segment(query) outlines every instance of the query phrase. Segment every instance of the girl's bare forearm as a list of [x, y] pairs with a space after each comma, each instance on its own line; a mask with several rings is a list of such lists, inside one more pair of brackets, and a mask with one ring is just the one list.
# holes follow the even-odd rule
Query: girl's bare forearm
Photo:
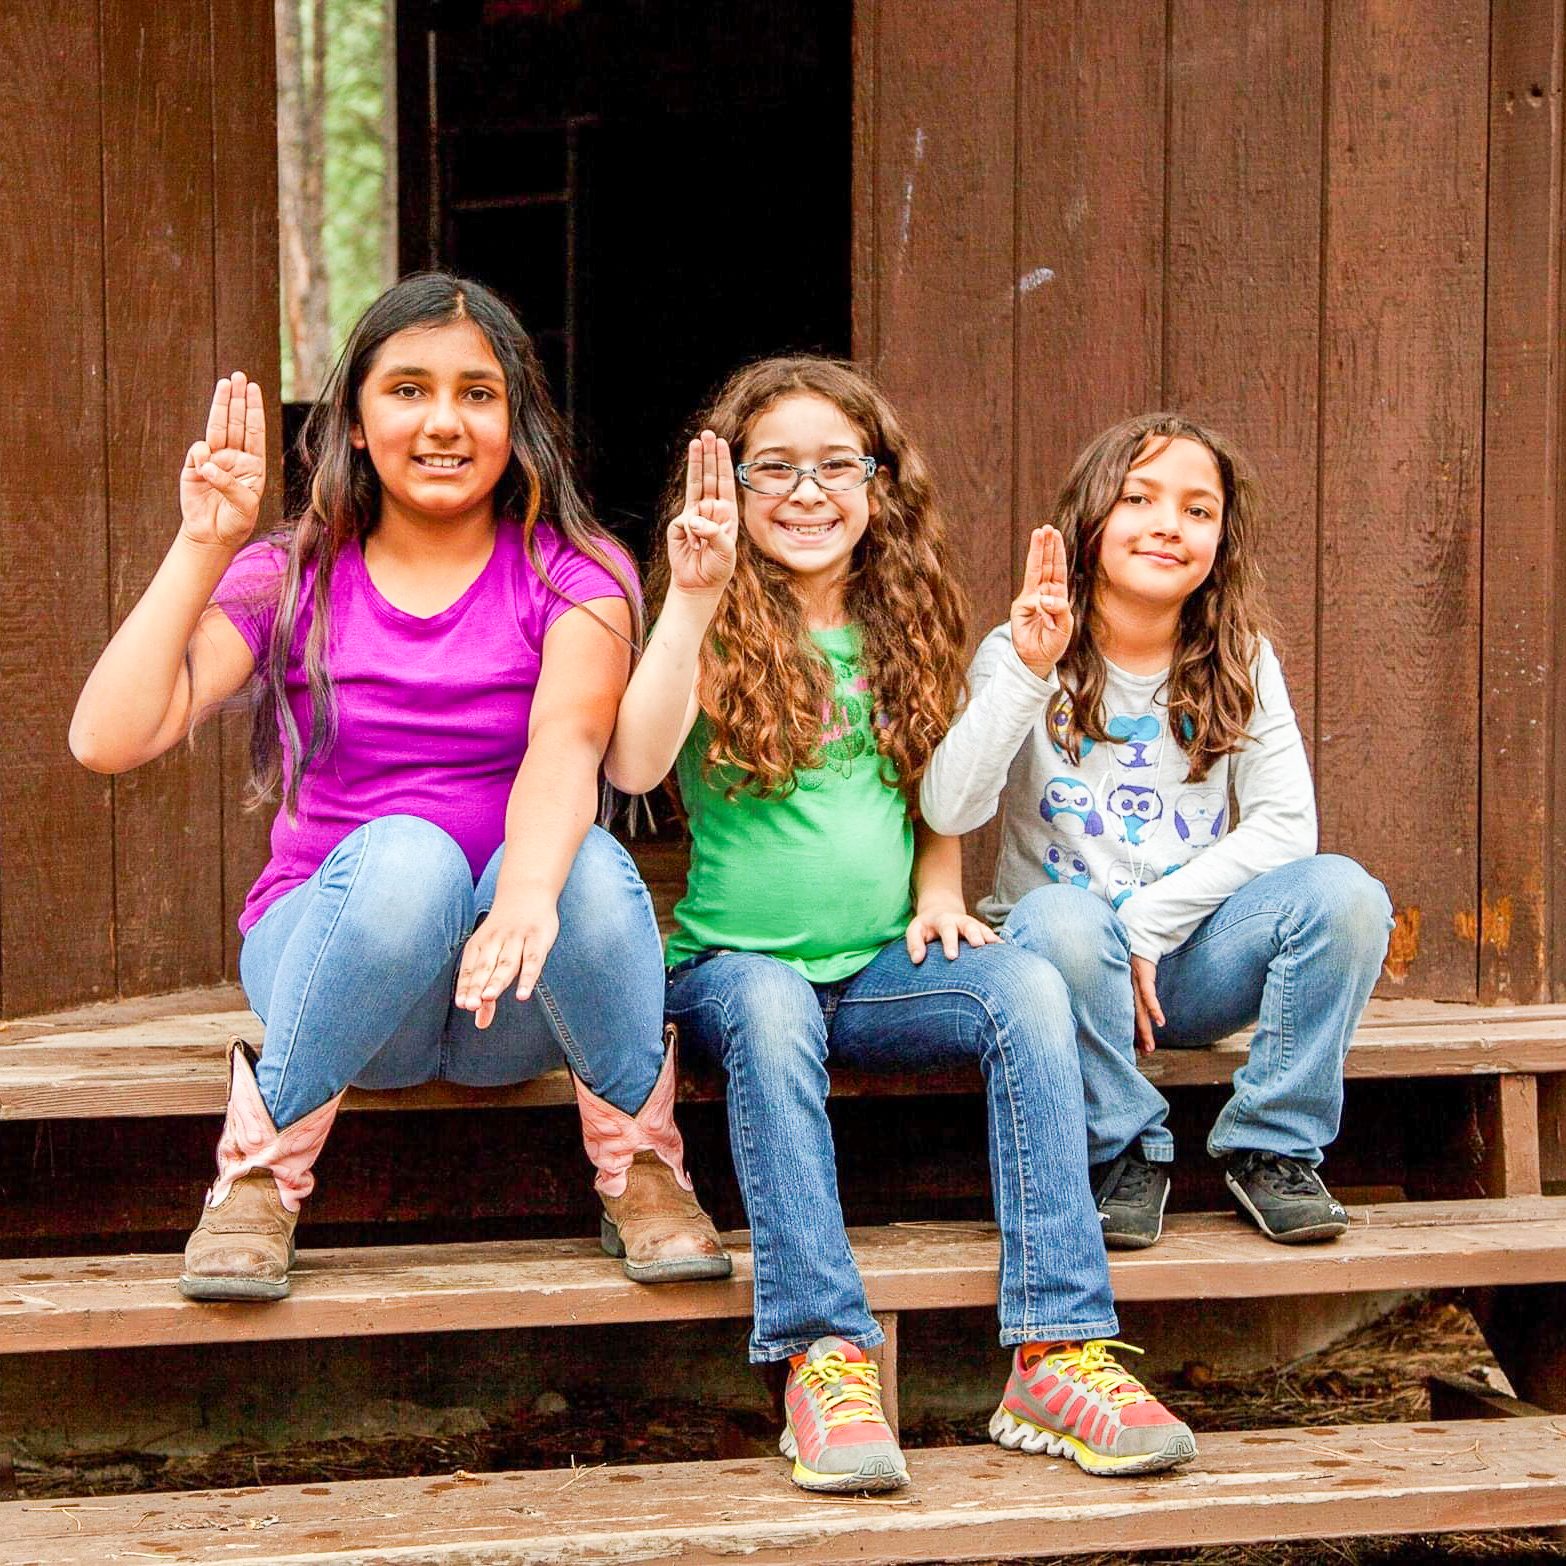
[[672, 587], [659, 618], [620, 704], [615, 730], [604, 762], [608, 780], [625, 793], [642, 793], [657, 786], [671, 769], [687, 733], [701, 649], [722, 593], [694, 595]]
[[962, 879], [961, 838], [935, 833], [921, 822], [916, 829], [916, 853], [913, 874], [915, 911], [922, 914], [940, 911], [965, 912]]
[[235, 551], [224, 546], [199, 543], [178, 534], [153, 579], [100, 656], [82, 690], [71, 723], [70, 742], [74, 755], [94, 770], [117, 772], [136, 766], [166, 748], [175, 718], [187, 725], [192, 701], [185, 656], [196, 627]]
[[505, 827], [505, 849], [496, 891], [497, 904], [511, 897], [540, 893], [557, 901], [586, 834], [597, 816], [599, 752], [588, 734], [554, 733], [545, 729], [533, 735], [508, 800]]

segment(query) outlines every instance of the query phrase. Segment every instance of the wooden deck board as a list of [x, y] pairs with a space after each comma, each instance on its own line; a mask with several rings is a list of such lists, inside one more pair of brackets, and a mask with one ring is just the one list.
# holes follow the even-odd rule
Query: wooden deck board
[[943, 1561], [1174, 1547], [1248, 1541], [1547, 1526], [1566, 1521], [1566, 1421], [1537, 1418], [1502, 1422], [1337, 1427], [1200, 1435], [1201, 1457], [1189, 1469], [1141, 1480], [1092, 1479], [1063, 1462], [1002, 1452], [991, 1446], [911, 1452], [911, 1488], [881, 1499], [810, 1497], [791, 1486], [782, 1460], [764, 1459], [384, 1480], [0, 1505], [0, 1563], [70, 1566], [139, 1560], [375, 1566], [414, 1561], [456, 1566], [570, 1562], [790, 1563]]
[[[301, 1251], [290, 1299], [273, 1304], [191, 1304], [176, 1293], [177, 1255], [30, 1259], [0, 1262], [0, 1351], [12, 1353], [168, 1344], [745, 1317], [751, 1310], [751, 1265], [747, 1233], [729, 1236], [735, 1255], [735, 1276], [724, 1283], [636, 1286], [589, 1240], [525, 1241]], [[1119, 1301], [1240, 1298], [1566, 1281], [1566, 1198], [1529, 1197], [1439, 1204], [1404, 1203], [1351, 1209], [1352, 1228], [1334, 1245], [1280, 1248], [1228, 1213], [1174, 1215], [1163, 1242], [1149, 1251], [1111, 1255], [1112, 1281]], [[872, 1310], [889, 1311], [993, 1305], [999, 1245], [992, 1225], [977, 1223], [911, 1223], [851, 1231]]]
[[[202, 1115], [221, 1113], [225, 1091], [222, 1045], [234, 1032], [259, 1040], [263, 1031], [255, 1014], [229, 1006], [206, 1011], [191, 1009], [189, 1000], [203, 991], [170, 997], [166, 1014], [143, 1002], [67, 1013], [57, 1026], [42, 1018], [0, 1027], [0, 1120]], [[1485, 1008], [1422, 1002], [1378, 1002], [1367, 1012], [1347, 1061], [1347, 1076], [1361, 1079], [1544, 1074], [1566, 1071], [1566, 1006]], [[350, 1093], [349, 1106], [385, 1110], [460, 1107], [539, 1107], [571, 1103], [571, 1086], [562, 1070], [514, 1087], [474, 1090], [440, 1082], [394, 1092]], [[1238, 1035], [1205, 1050], [1161, 1050], [1142, 1063], [1146, 1074], [1163, 1088], [1225, 1083], [1244, 1058], [1249, 1036]], [[974, 1092], [980, 1083], [977, 1070], [889, 1076], [836, 1072], [833, 1091], [841, 1096]], [[709, 1101], [722, 1095], [716, 1077], [689, 1074], [681, 1090], [687, 1101]]]

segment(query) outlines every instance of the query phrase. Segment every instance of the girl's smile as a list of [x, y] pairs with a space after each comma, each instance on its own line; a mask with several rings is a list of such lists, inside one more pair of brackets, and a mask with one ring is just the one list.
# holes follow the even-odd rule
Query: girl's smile
[[[772, 496], [742, 491], [742, 520], [748, 539], [764, 554], [803, 578], [812, 600], [812, 617], [832, 621], [839, 606], [830, 601], [847, 575], [855, 550], [878, 506], [870, 484], [846, 491], [824, 491], [812, 476], [802, 478], [790, 496]], [[778, 399], [757, 418], [746, 437], [744, 454], [750, 462], [771, 456], [805, 468], [834, 456], [865, 456], [866, 440], [834, 402], [813, 393], [798, 393]]]
[[359, 398], [359, 422], [352, 437], [356, 446], [367, 450], [381, 484], [383, 513], [389, 507], [411, 520], [449, 523], [472, 514], [491, 514], [493, 492], [510, 458], [510, 421], [504, 373], [483, 331], [465, 318], [432, 328], [411, 328], [387, 338], [364, 381]]
[[1148, 442], [1155, 454], [1142, 456], [1128, 471], [1120, 496], [1105, 522], [1100, 542], [1099, 579], [1101, 594], [1164, 608], [1179, 605], [1207, 579], [1215, 560], [1223, 526], [1222, 480], [1212, 453], [1198, 441], [1181, 436], [1162, 443]]

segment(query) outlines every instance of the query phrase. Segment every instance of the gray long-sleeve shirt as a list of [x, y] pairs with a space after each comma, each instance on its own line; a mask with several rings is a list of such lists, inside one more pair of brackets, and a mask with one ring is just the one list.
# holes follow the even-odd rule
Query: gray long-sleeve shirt
[[[1170, 739], [1163, 689], [1167, 672], [1137, 676], [1108, 663], [1102, 711], [1112, 742], [1084, 740], [1081, 762], [1073, 764], [1048, 731], [1046, 712], [1058, 685], [1027, 670], [1012, 646], [1009, 624], [1000, 625], [983, 640], [969, 672], [970, 698], [932, 759], [921, 788], [921, 812], [933, 830], [954, 835], [974, 830], [1002, 809], [1002, 839], [993, 894], [978, 905], [981, 915], [998, 926], [1021, 896], [1048, 880], [1091, 888], [1112, 903], [1127, 929], [1133, 953], [1155, 960], [1179, 946], [1204, 919], [1256, 875], [1316, 852], [1317, 824], [1313, 788], [1300, 734], [1276, 654], [1265, 640], [1251, 672], [1258, 698], [1246, 746], [1216, 763], [1200, 784], [1188, 781], [1186, 756]], [[1238, 803], [1238, 821], [1231, 821], [1230, 796]]]

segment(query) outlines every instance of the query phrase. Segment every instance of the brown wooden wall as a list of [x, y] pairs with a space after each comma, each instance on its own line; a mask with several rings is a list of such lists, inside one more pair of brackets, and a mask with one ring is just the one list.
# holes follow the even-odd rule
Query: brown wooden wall
[[0, 404], [7, 432], [0, 476], [0, 1014], [11, 1015], [117, 994], [148, 993], [217, 980], [234, 966], [234, 914], [257, 865], [260, 822], [239, 812], [245, 730], [227, 717], [157, 764], [115, 781], [86, 773], [66, 750], [68, 715], [94, 657], [142, 590], [178, 527], [177, 473], [219, 372], [245, 367], [275, 396], [278, 380], [278, 292], [272, 0], [109, 0], [88, 4], [0, 5], [0, 137], [4, 144], [7, 286], [0, 310]]
[[[1566, 604], [1563, 522], [1562, 80], [1566, 0], [856, 0], [855, 340], [924, 430], [958, 520], [983, 625], [1002, 617], [1025, 538], [1081, 441], [1114, 418], [1156, 404], [1180, 406], [1227, 429], [1252, 452], [1276, 507], [1264, 545], [1286, 666], [1316, 767], [1326, 845], [1358, 856], [1388, 883], [1400, 916], [1388, 982], [1400, 994], [1527, 1000], [1566, 986], [1566, 695], [1555, 651], [1555, 606]], [[0, 495], [0, 1015], [213, 981], [234, 968], [233, 916], [261, 856], [261, 822], [239, 810], [244, 722], [231, 717], [159, 764], [113, 783], [80, 770], [64, 747], [69, 710], [93, 657], [150, 575], [176, 524], [175, 475], [217, 373], [238, 366], [277, 387], [276, 213], [271, 0], [58, 1], [0, 7], [0, 128], [10, 286], [0, 308], [0, 402], [7, 432]]]
[[1566, 983], [1566, 679], [1557, 674], [1555, 619], [1566, 602], [1566, 510], [1562, 494], [1562, 76], [1566, 4], [1544, 0], [858, 0], [855, 339], [926, 436], [962, 535], [983, 628], [1003, 618], [1026, 544], [1077, 449], [1107, 423], [1156, 405], [1180, 408], [1232, 434], [1254, 458], [1275, 508], [1263, 547], [1285, 668], [1315, 766], [1325, 847], [1356, 856], [1388, 884], [1398, 914], [1386, 992], [1456, 999], [1533, 1000]]

